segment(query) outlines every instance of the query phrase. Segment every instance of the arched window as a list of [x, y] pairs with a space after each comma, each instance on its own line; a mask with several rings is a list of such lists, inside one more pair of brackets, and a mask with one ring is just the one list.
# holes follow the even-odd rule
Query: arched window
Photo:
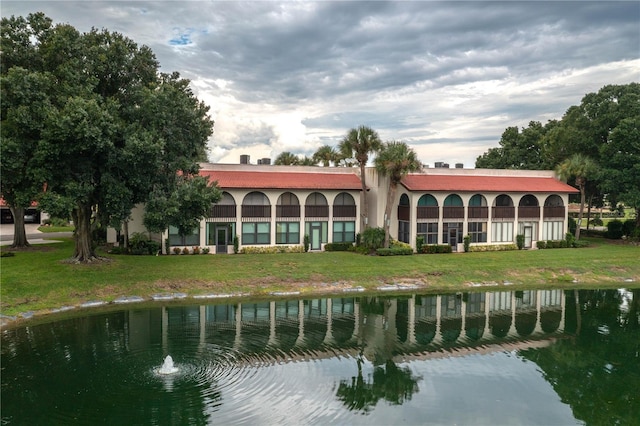
[[397, 212], [398, 222], [398, 240], [402, 242], [409, 243], [410, 233], [410, 203], [409, 198], [406, 194], [402, 194], [399, 200], [398, 208]]
[[333, 205], [333, 216], [340, 218], [354, 218], [357, 216], [355, 200], [350, 194], [344, 192], [337, 195], [334, 200]]
[[285, 192], [278, 197], [276, 208], [276, 217], [300, 217], [300, 207], [298, 197], [294, 194], [290, 192]]
[[327, 201], [325, 196], [319, 192], [315, 192], [310, 194], [307, 198], [305, 202], [305, 217], [329, 217], [329, 210]]
[[418, 201], [418, 207], [437, 207], [438, 205], [437, 200], [432, 195], [428, 194], [423, 194]]
[[462, 207], [463, 203], [461, 197], [456, 194], [452, 194], [448, 196], [447, 196], [445, 200], [444, 201], [444, 206], [447, 207]]
[[502, 194], [495, 198], [495, 206], [498, 207], [512, 207], [514, 206], [513, 201], [510, 196], [509, 196], [505, 194]]
[[544, 204], [545, 207], [560, 207], [564, 206], [564, 202], [560, 196], [554, 194], [547, 197]]
[[519, 203], [519, 207], [535, 207], [539, 206], [538, 199], [534, 195], [528, 194], [527, 194], [520, 199]]
[[217, 203], [212, 205], [210, 211], [209, 217], [214, 218], [236, 218], [236, 205], [235, 200], [232, 195], [227, 192], [223, 192], [221, 198]]
[[474, 194], [476, 195], [472, 196], [469, 202], [469, 206], [476, 207], [478, 207], [487, 206], [487, 202], [485, 197], [483, 195], [479, 194]]

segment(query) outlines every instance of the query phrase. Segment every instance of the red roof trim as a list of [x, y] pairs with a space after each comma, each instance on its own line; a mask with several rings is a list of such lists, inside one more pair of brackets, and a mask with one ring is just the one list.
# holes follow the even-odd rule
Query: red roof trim
[[406, 176], [401, 183], [410, 191], [439, 191], [462, 192], [515, 192], [534, 193], [538, 192], [569, 193], [578, 193], [578, 190], [552, 177], [495, 176], [461, 175], [440, 175], [418, 174]]
[[210, 181], [217, 181], [220, 188], [225, 189], [297, 189], [332, 190], [361, 190], [361, 182], [358, 176], [354, 173], [315, 173], [293, 172], [275, 172], [241, 171], [200, 170], [199, 174], [203, 176], [209, 176]]

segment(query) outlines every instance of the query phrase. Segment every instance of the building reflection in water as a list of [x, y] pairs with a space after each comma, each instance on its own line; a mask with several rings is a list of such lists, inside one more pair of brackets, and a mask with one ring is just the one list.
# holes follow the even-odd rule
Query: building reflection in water
[[197, 339], [203, 346], [213, 344], [247, 354], [269, 354], [268, 360], [290, 360], [331, 357], [341, 354], [356, 356], [364, 356], [376, 365], [392, 360], [397, 362], [416, 357], [424, 358], [437, 356], [443, 352], [464, 353], [470, 351], [488, 352], [497, 344], [501, 351], [508, 347], [520, 349], [548, 344], [553, 336], [564, 331], [565, 311], [565, 297], [562, 290], [529, 290], [525, 291], [475, 292], [439, 295], [417, 295], [394, 297], [364, 297], [266, 301], [256, 303], [216, 304], [197, 306], [167, 306], [155, 309], [128, 311], [130, 344], [132, 348], [159, 343], [168, 354], [186, 339]]

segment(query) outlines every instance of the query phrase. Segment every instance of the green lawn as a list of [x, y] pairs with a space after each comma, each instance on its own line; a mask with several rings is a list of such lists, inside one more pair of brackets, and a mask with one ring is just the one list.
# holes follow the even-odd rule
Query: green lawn
[[0, 280], [1, 313], [10, 315], [31, 310], [43, 310], [95, 300], [111, 301], [117, 297], [135, 295], [145, 297], [158, 293], [184, 292], [190, 295], [218, 293], [248, 293], [262, 295], [273, 291], [330, 292], [341, 286], [360, 286], [373, 290], [380, 285], [406, 281], [420, 283], [433, 290], [471, 290], [470, 283], [514, 283], [510, 288], [573, 286], [587, 287], [630, 286], [623, 280], [633, 278], [636, 285], [640, 285], [640, 247], [610, 243], [595, 238], [589, 248], [403, 256], [391, 257], [365, 256], [347, 252], [332, 252], [289, 254], [142, 256], [109, 255], [111, 262], [91, 265], [73, 265], [61, 262], [72, 255], [73, 244], [70, 240], [60, 243], [34, 246], [31, 250], [15, 252], [15, 256], [0, 258]]

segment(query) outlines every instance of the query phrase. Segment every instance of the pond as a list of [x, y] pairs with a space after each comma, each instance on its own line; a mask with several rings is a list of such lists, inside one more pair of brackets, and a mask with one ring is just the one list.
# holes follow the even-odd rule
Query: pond
[[[120, 306], [120, 310], [99, 312], [4, 330], [1, 339], [2, 424], [365, 424], [369, 425], [408, 424], [636, 424], [640, 410], [640, 289], [598, 290], [557, 290], [544, 290], [340, 297], [260, 301], [208, 302], [197, 306], [168, 303], [149, 306]], [[159, 374], [168, 355], [173, 359], [175, 371]]]

